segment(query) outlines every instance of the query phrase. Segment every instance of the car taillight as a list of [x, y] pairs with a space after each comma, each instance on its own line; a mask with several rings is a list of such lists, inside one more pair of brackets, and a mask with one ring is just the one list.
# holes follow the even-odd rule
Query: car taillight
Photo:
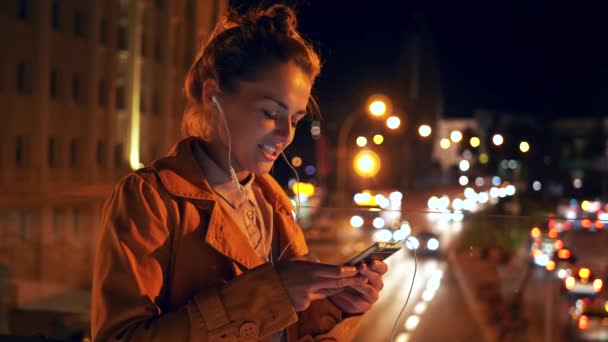
[[541, 233], [540, 229], [537, 227], [533, 227], [531, 230], [530, 234], [532, 238], [536, 239], [540, 237]]
[[583, 315], [579, 317], [578, 324], [578, 328], [581, 330], [586, 330], [588, 326], [588, 317], [585, 315]]
[[556, 240], [554, 244], [554, 246], [556, 250], [560, 250], [562, 249], [564, 245], [562, 240]]
[[595, 227], [598, 229], [603, 229], [604, 227], [604, 222], [597, 220], [599, 221], [595, 221]]
[[575, 280], [574, 277], [570, 276], [566, 278], [565, 283], [566, 288], [569, 290], [573, 289], [575, 284]]
[[556, 265], [554, 261], [552, 260], [548, 261], [548, 262], [546, 266], [547, 271], [553, 271], [555, 269]]
[[603, 281], [600, 279], [595, 279], [593, 283], [593, 287], [595, 292], [600, 292], [602, 289], [603, 285]]
[[562, 249], [558, 251], [558, 258], [563, 259], [569, 259], [571, 257], [571, 253], [570, 250], [566, 249]]
[[548, 234], [551, 239], [556, 239], [558, 237], [558, 233], [556, 229], [550, 229]]

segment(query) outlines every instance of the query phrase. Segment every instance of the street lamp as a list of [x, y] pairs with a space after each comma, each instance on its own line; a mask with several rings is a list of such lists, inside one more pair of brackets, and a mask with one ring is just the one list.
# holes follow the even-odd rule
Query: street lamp
[[504, 140], [503, 136], [499, 134], [495, 134], [492, 139], [494, 145], [499, 146], [503, 144]]
[[[345, 186], [347, 175], [347, 166], [348, 148], [347, 144], [349, 135], [355, 123], [361, 116], [361, 112], [348, 116], [341, 126], [338, 136], [338, 152], [336, 182], [337, 190], [335, 195], [339, 202], [337, 203], [344, 204], [345, 194]], [[368, 98], [366, 112], [373, 117], [382, 117], [392, 111], [392, 104], [390, 100], [387, 96], [380, 94], [374, 94]]]
[[386, 103], [380, 100], [374, 100], [369, 106], [369, 110], [372, 115], [377, 116], [383, 116], [386, 112]]
[[450, 139], [444, 138], [440, 140], [440, 147], [443, 149], [448, 149], [451, 145]]
[[373, 142], [377, 145], [379, 145], [383, 143], [384, 139], [383, 135], [379, 134], [377, 134], [373, 136]]
[[456, 131], [452, 131], [450, 135], [450, 138], [452, 142], [457, 143], [461, 141], [462, 139], [462, 134], [460, 131], [454, 130]]
[[471, 137], [470, 141], [470, 145], [475, 148], [480, 146], [480, 139], [477, 137]]
[[522, 141], [519, 146], [520, 151], [524, 153], [528, 152], [530, 150], [530, 146], [528, 142], [524, 141]]
[[363, 137], [364, 136], [359, 136], [356, 140], [356, 142], [357, 146], [361, 147], [365, 147], [367, 144], [367, 138]]
[[363, 150], [358, 153], [355, 157], [353, 164], [355, 170], [359, 176], [366, 178], [372, 177], [376, 175], [380, 169], [380, 159], [378, 155], [374, 152], [369, 150]]
[[418, 130], [420, 136], [423, 137], [429, 137], [432, 132], [431, 126], [424, 124], [420, 126]]
[[394, 130], [399, 128], [401, 121], [398, 116], [391, 116], [387, 119], [386, 124], [389, 129], [390, 129]]

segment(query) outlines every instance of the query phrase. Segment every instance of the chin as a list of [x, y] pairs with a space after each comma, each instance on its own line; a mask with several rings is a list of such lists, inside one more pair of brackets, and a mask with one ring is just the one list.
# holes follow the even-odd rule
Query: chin
[[258, 163], [251, 168], [250, 167], [250, 171], [257, 175], [264, 175], [269, 173], [274, 163], [272, 162], [267, 162], [262, 163]]

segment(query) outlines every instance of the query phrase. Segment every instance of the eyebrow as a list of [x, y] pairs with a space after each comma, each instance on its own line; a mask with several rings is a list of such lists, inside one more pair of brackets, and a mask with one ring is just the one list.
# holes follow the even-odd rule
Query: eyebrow
[[[267, 95], [263, 95], [261, 98], [265, 100], [269, 100], [274, 102], [284, 109], [284, 110], [288, 111], [288, 106], [283, 102], [272, 97]], [[306, 114], [306, 110], [300, 110], [295, 113], [297, 115], [303, 114]]]

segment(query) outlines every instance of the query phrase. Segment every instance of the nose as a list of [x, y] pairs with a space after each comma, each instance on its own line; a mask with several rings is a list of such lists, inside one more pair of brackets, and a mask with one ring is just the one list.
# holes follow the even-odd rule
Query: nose
[[290, 143], [293, 138], [294, 132], [295, 134], [295, 129], [292, 125], [290, 119], [291, 118], [282, 118], [278, 120], [277, 119], [277, 123], [275, 127], [275, 134], [281, 138], [282, 140], [286, 142], [286, 145]]

